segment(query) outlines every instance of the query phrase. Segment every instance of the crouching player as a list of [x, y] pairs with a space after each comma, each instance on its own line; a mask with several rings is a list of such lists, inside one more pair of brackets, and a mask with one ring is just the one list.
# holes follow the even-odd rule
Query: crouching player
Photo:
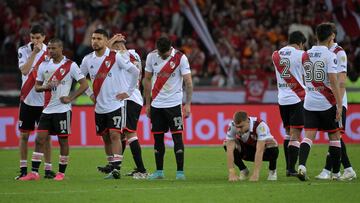
[[[45, 92], [45, 101], [44, 108], [40, 117], [37, 136], [35, 143], [35, 149], [32, 155], [32, 172], [19, 179], [24, 181], [33, 180], [39, 180], [40, 178], [38, 171], [44, 151], [44, 146], [49, 135], [57, 135], [58, 137], [60, 147], [59, 170], [54, 179], [60, 181], [64, 179], [69, 156], [69, 150], [68, 137], [71, 133], [71, 102], [84, 92], [88, 87], [86, 80], [76, 63], [66, 58], [62, 53], [63, 48], [62, 41], [58, 39], [53, 39], [49, 41], [48, 50], [51, 60], [47, 62], [43, 62], [39, 67], [35, 89], [38, 92]], [[73, 79], [74, 79], [80, 83], [80, 87], [70, 96], [68, 96], [72, 85]]]
[[[258, 181], [261, 167], [263, 161], [269, 161], [269, 171], [268, 180], [277, 180], [276, 165], [279, 152], [277, 142], [271, 134], [268, 125], [263, 121], [255, 117], [248, 117], [247, 113], [243, 111], [238, 111], [233, 115], [233, 120], [229, 125], [224, 147], [227, 152], [227, 162], [229, 173], [229, 181], [245, 180], [249, 176], [249, 171], [242, 160], [255, 162], [253, 172], [250, 178], [250, 181]], [[240, 170], [240, 177], [237, 176], [234, 167], [234, 163]]]

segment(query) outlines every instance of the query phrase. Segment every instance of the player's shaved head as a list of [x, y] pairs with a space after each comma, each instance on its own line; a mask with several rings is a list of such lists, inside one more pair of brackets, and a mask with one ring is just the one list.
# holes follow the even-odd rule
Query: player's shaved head
[[58, 38], [53, 38], [49, 40], [49, 44], [56, 44], [61, 47], [63, 47], [63, 43], [62, 40], [61, 40]]
[[248, 116], [246, 112], [242, 111], [237, 111], [239, 112], [235, 112], [233, 118], [234, 122], [236, 123], [234, 124], [238, 124], [242, 122], [247, 120], [248, 118]]

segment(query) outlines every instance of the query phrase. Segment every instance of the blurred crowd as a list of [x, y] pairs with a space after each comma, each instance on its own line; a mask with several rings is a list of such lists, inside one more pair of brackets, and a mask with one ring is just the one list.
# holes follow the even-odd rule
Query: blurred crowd
[[[288, 32], [300, 28], [308, 38], [307, 48], [314, 44], [314, 29], [317, 24], [326, 21], [333, 21], [332, 14], [328, 10], [324, 0], [312, 1], [308, 0], [290, 0], [285, 2], [281, 0], [228, 0], [224, 1], [212, 0], [196, 0], [198, 6], [219, 51], [228, 74], [227, 77], [214, 56], [210, 55], [187, 19], [182, 12], [182, 1], [176, 0], [161, 1], [156, 0], [13, 0], [0, 1], [0, 23], [2, 28], [0, 32], [0, 72], [17, 72], [17, 49], [29, 41], [29, 29], [33, 23], [38, 23], [44, 26], [47, 32], [47, 39], [57, 36], [65, 42], [65, 55], [80, 63], [83, 56], [92, 51], [90, 41], [91, 33], [97, 28], [105, 28], [110, 34], [121, 33], [127, 37], [127, 47], [136, 49], [145, 61], [146, 54], [155, 48], [155, 41], [160, 35], [167, 34], [173, 41], [175, 47], [181, 50], [188, 56], [193, 72], [194, 83], [198, 86], [203, 85], [210, 86], [227, 87], [242, 86], [248, 77], [269, 78], [270, 86], [274, 81], [274, 71], [271, 60], [271, 55], [274, 50], [286, 45]], [[350, 73], [349, 77], [355, 79], [359, 76], [360, 68], [360, 38], [353, 38], [345, 37], [340, 43], [348, 54], [348, 68]]]

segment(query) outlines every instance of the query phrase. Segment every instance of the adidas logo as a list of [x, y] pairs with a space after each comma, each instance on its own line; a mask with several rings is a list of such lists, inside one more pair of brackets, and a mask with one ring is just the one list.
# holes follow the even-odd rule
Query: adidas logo
[[157, 66], [158, 65], [156, 61], [154, 64], [154, 66]]

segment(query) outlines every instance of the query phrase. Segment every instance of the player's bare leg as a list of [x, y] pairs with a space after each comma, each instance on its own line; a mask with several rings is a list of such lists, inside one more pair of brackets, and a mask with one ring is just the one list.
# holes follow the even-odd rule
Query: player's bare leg
[[44, 130], [45, 131], [38, 131], [37, 136], [35, 140], [35, 149], [32, 155], [32, 172], [21, 178], [18, 179], [21, 180], [26, 181], [31, 180], [39, 180], [40, 178], [38, 172], [41, 162], [42, 159], [44, 155], [44, 147], [46, 140], [49, 135], [48, 136], [48, 131]]
[[120, 141], [121, 133], [115, 130], [111, 130], [109, 131], [109, 135], [111, 142], [111, 148], [113, 156], [113, 161], [111, 162], [112, 166], [113, 169], [111, 173], [107, 174], [109, 175], [104, 178], [106, 179], [119, 179], [120, 177], [120, 169], [123, 157], [122, 154], [122, 147]]
[[108, 164], [104, 166], [98, 166], [97, 168], [100, 172], [105, 173], [107, 174], [111, 172], [113, 168], [112, 167], [113, 156], [111, 144], [111, 140], [109, 135], [108, 133], [102, 136], [102, 137], [104, 144], [105, 153], [107, 157]]
[[54, 178], [56, 174], [52, 171], [51, 154], [51, 136], [47, 136], [46, 139], [44, 146], [44, 159], [45, 163], [44, 164], [45, 174], [44, 178], [51, 179], [53, 179]]
[[27, 164], [28, 146], [29, 132], [20, 132], [20, 140], [19, 144], [20, 158], [20, 173], [19, 175], [14, 178], [17, 179], [18, 179], [27, 175]]
[[67, 166], [69, 158], [69, 149], [68, 136], [58, 136], [59, 143], [60, 147], [59, 166], [59, 170], [54, 179], [55, 180], [60, 181], [64, 179]]

